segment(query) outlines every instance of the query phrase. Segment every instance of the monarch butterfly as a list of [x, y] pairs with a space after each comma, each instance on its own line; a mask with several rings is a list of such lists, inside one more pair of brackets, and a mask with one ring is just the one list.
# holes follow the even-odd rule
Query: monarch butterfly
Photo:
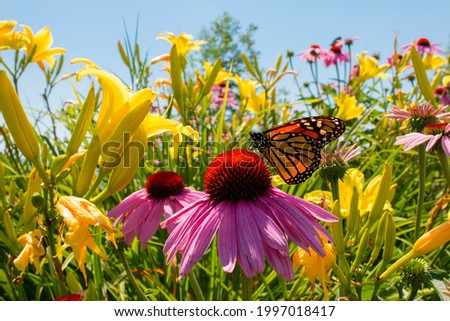
[[309, 178], [319, 166], [321, 158], [320, 153], [321, 149], [326, 145], [343, 134], [345, 130], [345, 122], [340, 119], [334, 117], [320, 116], [312, 116], [314, 117], [301, 118], [275, 127], [263, 132], [254, 132], [250, 133], [253, 147], [258, 149], [267, 159], [282, 178], [288, 184], [297, 184], [303, 182]]

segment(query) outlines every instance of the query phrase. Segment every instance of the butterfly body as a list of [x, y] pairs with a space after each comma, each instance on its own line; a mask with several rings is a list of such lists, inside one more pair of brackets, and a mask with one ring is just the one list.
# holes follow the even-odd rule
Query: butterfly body
[[319, 166], [321, 157], [320, 152], [324, 146], [340, 136], [345, 130], [345, 123], [336, 117], [316, 116], [314, 117], [301, 118], [281, 125], [260, 133], [250, 133], [252, 141], [252, 146], [258, 149], [268, 160], [277, 172], [287, 184], [297, 184], [302, 182], [309, 178]]

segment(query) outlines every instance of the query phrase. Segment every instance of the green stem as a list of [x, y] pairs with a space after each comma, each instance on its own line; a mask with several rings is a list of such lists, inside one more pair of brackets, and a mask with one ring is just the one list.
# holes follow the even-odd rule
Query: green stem
[[241, 280], [242, 300], [245, 301], [252, 301], [252, 280], [251, 278], [247, 278], [242, 270], [241, 271]]
[[118, 252], [120, 261], [121, 261], [129, 278], [131, 284], [135, 290], [140, 301], [149, 301], [148, 299], [142, 290], [137, 283], [131, 270], [129, 264], [122, 247], [119, 246]]
[[205, 301], [205, 299], [202, 291], [200, 287], [197, 279], [194, 272], [192, 270], [189, 274], [189, 279], [191, 286], [192, 287], [198, 301]]
[[441, 164], [445, 179], [446, 179], [448, 187], [450, 188], [450, 170], [447, 156], [441, 147], [437, 151], [438, 156]]
[[426, 148], [424, 144], [418, 146], [419, 158], [419, 183], [418, 200], [416, 212], [415, 236], [415, 241], [419, 238], [421, 234], [420, 230], [421, 222], [421, 217], [423, 206], [425, 192], [426, 170], [426, 152], [425, 148]]

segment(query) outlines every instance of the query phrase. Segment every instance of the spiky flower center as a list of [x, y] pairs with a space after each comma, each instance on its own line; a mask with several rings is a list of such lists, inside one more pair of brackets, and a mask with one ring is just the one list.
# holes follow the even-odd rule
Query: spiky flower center
[[337, 45], [335, 45], [331, 47], [330, 50], [331, 51], [336, 54], [340, 54], [341, 52], [341, 46]]
[[436, 110], [431, 104], [427, 103], [422, 105], [416, 104], [409, 107], [410, 117], [408, 121], [408, 126], [412, 132], [422, 132], [426, 126], [430, 124], [437, 123], [438, 119], [436, 116]]
[[209, 194], [212, 200], [218, 202], [226, 200], [233, 201], [254, 199], [261, 195], [265, 194], [271, 186], [271, 174], [268, 168], [262, 159], [256, 154], [248, 150], [233, 150], [221, 154], [215, 158], [208, 168], [205, 175], [204, 184], [205, 192]]
[[431, 45], [429, 39], [425, 38], [420, 38], [417, 40], [417, 44], [420, 46], [425, 47], [430, 47]]
[[428, 135], [434, 135], [443, 134], [447, 125], [447, 123], [438, 123], [436, 124], [430, 124], [424, 127], [424, 133]]
[[146, 182], [145, 187], [147, 191], [150, 198], [160, 199], [175, 195], [181, 193], [185, 187], [184, 179], [178, 174], [174, 172], [168, 171], [162, 171], [156, 173], [149, 176]]

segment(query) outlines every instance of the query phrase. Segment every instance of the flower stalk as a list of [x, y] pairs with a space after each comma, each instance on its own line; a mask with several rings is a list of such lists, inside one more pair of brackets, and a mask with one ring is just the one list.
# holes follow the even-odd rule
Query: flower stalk
[[[420, 230], [421, 222], [421, 216], [423, 208], [424, 197], [425, 193], [426, 173], [426, 152], [425, 148], [426, 148], [424, 144], [418, 146], [419, 170], [419, 184], [418, 197], [416, 213], [415, 232], [415, 241], [419, 238], [421, 234]], [[447, 167], [448, 169], [448, 164]]]

